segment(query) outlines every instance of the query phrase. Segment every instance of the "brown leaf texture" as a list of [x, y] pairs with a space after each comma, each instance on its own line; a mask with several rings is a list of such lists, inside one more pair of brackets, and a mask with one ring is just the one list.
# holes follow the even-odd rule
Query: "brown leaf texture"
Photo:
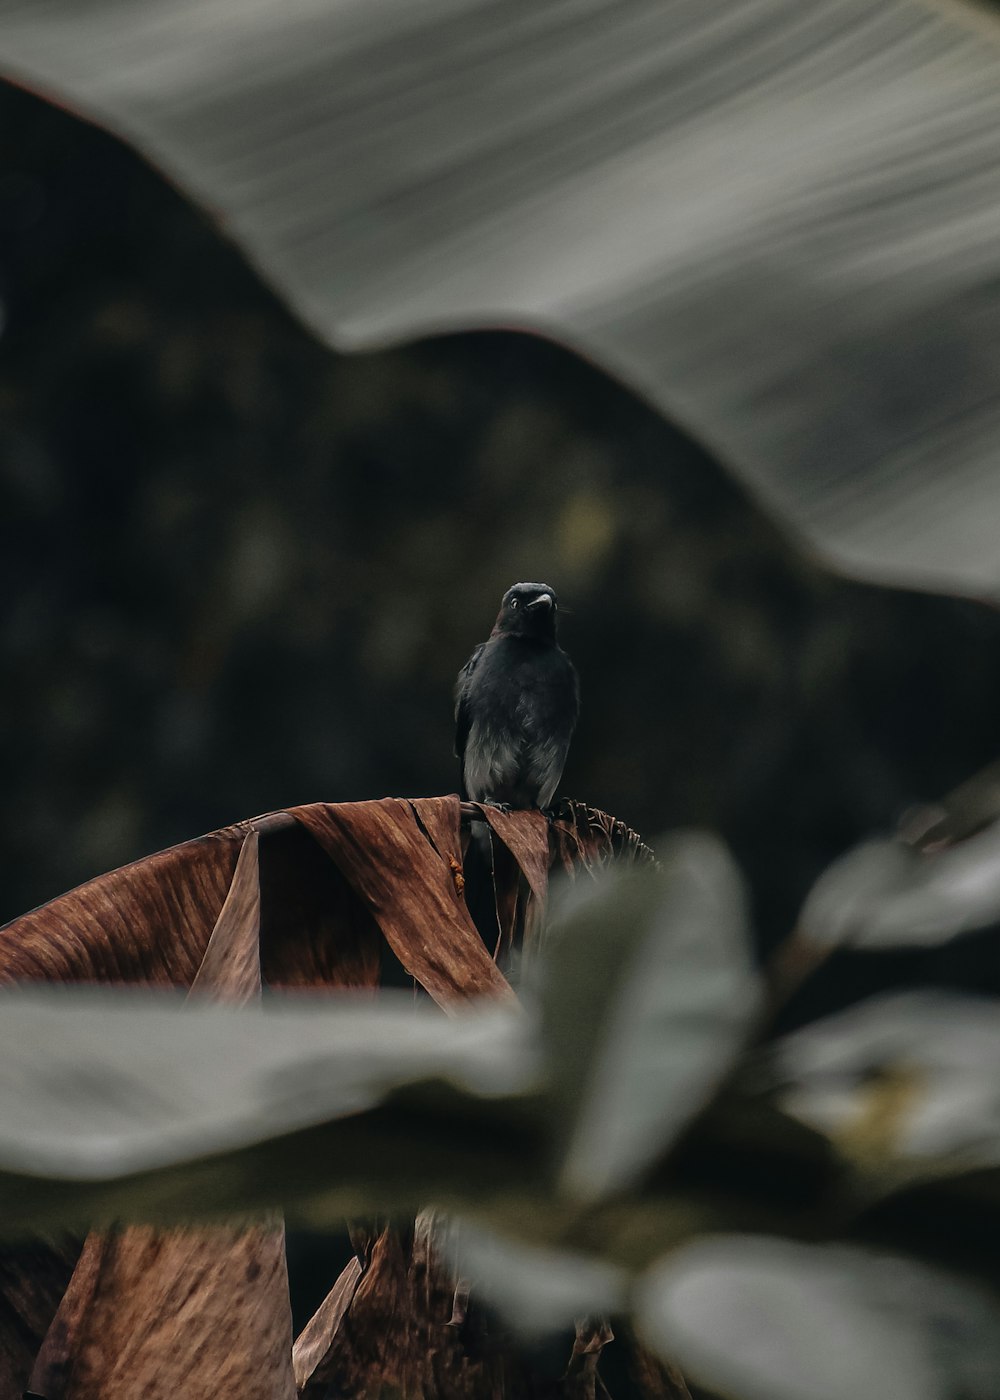
[[[440, 1262], [434, 1247], [434, 1219], [425, 1211], [410, 1234], [388, 1227], [370, 1241], [363, 1264], [353, 1258], [294, 1345], [295, 1376], [300, 1400], [324, 1400], [329, 1394], [359, 1400], [387, 1392], [422, 1400], [459, 1400], [463, 1397], [558, 1397], [562, 1400], [609, 1400], [597, 1370], [600, 1353], [611, 1334], [601, 1323], [582, 1324], [577, 1340], [569, 1345], [565, 1373], [541, 1382], [529, 1363], [499, 1337], [479, 1312], [468, 1318], [461, 1286]], [[579, 803], [565, 802], [553, 824], [538, 812], [506, 813], [481, 804], [462, 804], [467, 819], [484, 818], [510, 860], [505, 863], [494, 841], [497, 922], [502, 944], [507, 920], [517, 918], [517, 900], [530, 890], [522, 925], [527, 938], [546, 895], [550, 868], [574, 875], [618, 859], [639, 863], [653, 862], [653, 854], [624, 823]], [[637, 1393], [649, 1400], [681, 1400], [689, 1394], [679, 1376], [667, 1378], [630, 1338], [626, 1345]], [[421, 825], [444, 857], [452, 854], [458, 824], [436, 825], [445, 814], [432, 798], [413, 805]]]
[[134, 983], [187, 986], [193, 981], [233, 876], [247, 827], [241, 824], [164, 851], [95, 879], [0, 928], [0, 983], [19, 981], [95, 982], [111, 984]]
[[[541, 1374], [528, 1349], [514, 1346], [495, 1320], [477, 1309], [468, 1310], [467, 1281], [455, 1279], [440, 1261], [436, 1243], [438, 1230], [448, 1226], [425, 1210], [408, 1233], [388, 1226], [374, 1238], [363, 1265], [354, 1258], [295, 1344], [295, 1372], [300, 1400], [362, 1400], [381, 1395], [401, 1395], [417, 1400], [610, 1400], [598, 1370], [602, 1350], [616, 1337], [605, 1320], [581, 1319], [554, 1373]], [[691, 1400], [680, 1374], [651, 1358], [628, 1332], [620, 1340], [633, 1393], [642, 1400]]]
[[[194, 979], [235, 870], [246, 829], [232, 827], [136, 862], [88, 883], [0, 928], [0, 985], [21, 981], [91, 982], [187, 985]], [[80, 1249], [79, 1240], [60, 1249], [40, 1243], [27, 1259], [22, 1250], [0, 1252], [0, 1287], [5, 1305], [0, 1317], [0, 1400], [18, 1400], [27, 1382], [30, 1368], [69, 1280]], [[82, 1286], [78, 1281], [73, 1291], [79, 1297]], [[157, 936], [160, 929], [169, 930], [169, 936]]]
[[[176, 1396], [238, 1395], [248, 1400], [292, 1400], [295, 1390], [291, 1369], [291, 1323], [283, 1228], [280, 1224], [240, 1230], [162, 1231], [136, 1226], [105, 1236], [91, 1235], [37, 1359], [28, 1389], [48, 1400], [164, 1400]], [[259, 835], [252, 827], [246, 834], [231, 883], [190, 993], [243, 1003], [261, 997]]]
[[[164, 851], [89, 882], [0, 929], [0, 984], [33, 981], [187, 986], [192, 994], [244, 1001], [260, 996], [261, 987], [376, 989], [387, 950], [444, 1010], [475, 995], [514, 996], [471, 918], [463, 889], [463, 822], [482, 817], [495, 837], [492, 879], [502, 946], [531, 926], [545, 898], [550, 867], [588, 871], [612, 858], [651, 859], [635, 835], [603, 813], [569, 802], [552, 825], [538, 813], [471, 808], [454, 797], [303, 806], [243, 822]], [[364, 1265], [353, 1260], [296, 1345], [294, 1379], [283, 1228], [266, 1222], [250, 1229], [169, 1231], [133, 1227], [87, 1240], [67, 1288], [76, 1247], [7, 1251], [0, 1263], [0, 1400], [17, 1400], [23, 1387], [50, 1400], [151, 1400], [171, 1396], [283, 1400], [322, 1393], [321, 1377], [342, 1376], [346, 1394], [373, 1394], [383, 1383], [407, 1395], [469, 1394], [473, 1376], [488, 1377], [472, 1364], [468, 1327], [451, 1325], [455, 1288], [435, 1261], [428, 1229], [409, 1236], [390, 1229], [372, 1237]], [[529, 1378], [509, 1376], [514, 1393], [525, 1392]]]
[[547, 894], [549, 866], [551, 862], [546, 819], [540, 812], [518, 813], [501, 811], [485, 804], [475, 804], [496, 836], [515, 859], [535, 899], [543, 903]]
[[59, 1299], [68, 1285], [80, 1251], [78, 1242], [68, 1242], [63, 1250], [42, 1242], [0, 1252], [0, 1396], [5, 1400], [19, 1400]]
[[470, 997], [489, 995], [510, 999], [511, 989], [479, 938], [446, 860], [428, 835], [428, 823], [447, 852], [460, 852], [459, 807], [457, 799], [432, 799], [419, 803], [387, 799], [353, 804], [319, 804], [293, 809], [293, 815], [307, 828], [370, 907], [389, 945], [403, 966], [442, 1007]]

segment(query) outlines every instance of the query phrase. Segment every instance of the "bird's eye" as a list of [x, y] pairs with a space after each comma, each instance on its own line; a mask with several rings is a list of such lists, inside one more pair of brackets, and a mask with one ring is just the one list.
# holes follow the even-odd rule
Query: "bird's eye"
[[513, 597], [510, 601], [509, 605], [512, 610], [518, 608], [518, 599]]

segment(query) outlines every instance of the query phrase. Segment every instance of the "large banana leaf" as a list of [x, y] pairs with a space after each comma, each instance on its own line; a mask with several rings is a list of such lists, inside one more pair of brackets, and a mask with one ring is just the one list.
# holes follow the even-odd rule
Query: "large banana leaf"
[[4, 0], [0, 5], [0, 71], [76, 107], [132, 140], [212, 212], [318, 335], [339, 348], [366, 347], [442, 329], [488, 325], [541, 329], [594, 356], [715, 448], [783, 521], [841, 567], [870, 577], [993, 594], [1000, 580], [997, 471], [1000, 250], [1000, 23], [955, 0], [587, 0], [339, 0], [152, 0], [128, 7], [115, 0]]

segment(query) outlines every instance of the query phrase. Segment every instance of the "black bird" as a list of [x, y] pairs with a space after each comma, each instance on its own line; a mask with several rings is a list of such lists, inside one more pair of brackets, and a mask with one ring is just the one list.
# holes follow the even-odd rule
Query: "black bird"
[[579, 712], [579, 687], [575, 667], [556, 641], [557, 597], [551, 586], [523, 581], [506, 590], [490, 638], [478, 646], [459, 674], [456, 689], [456, 754], [460, 760], [464, 797], [515, 808], [549, 808], [560, 780]]

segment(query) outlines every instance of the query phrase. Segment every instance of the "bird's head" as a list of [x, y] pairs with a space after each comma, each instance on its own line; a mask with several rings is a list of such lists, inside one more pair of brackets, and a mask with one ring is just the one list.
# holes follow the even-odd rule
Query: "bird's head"
[[555, 640], [558, 605], [555, 591], [546, 584], [523, 582], [511, 586], [504, 595], [492, 635], [514, 635], [550, 640]]

